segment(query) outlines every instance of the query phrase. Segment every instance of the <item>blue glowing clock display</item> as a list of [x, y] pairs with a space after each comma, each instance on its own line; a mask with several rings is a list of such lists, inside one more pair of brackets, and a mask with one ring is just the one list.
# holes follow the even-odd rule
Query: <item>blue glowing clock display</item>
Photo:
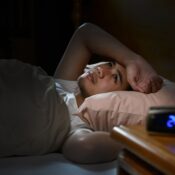
[[169, 114], [167, 117], [167, 119], [166, 124], [167, 128], [171, 128], [175, 127], [175, 115], [173, 114]]
[[146, 129], [151, 132], [156, 132], [167, 133], [171, 133], [175, 134], [175, 107], [171, 108], [166, 107], [162, 108], [151, 108], [148, 114], [146, 122]]

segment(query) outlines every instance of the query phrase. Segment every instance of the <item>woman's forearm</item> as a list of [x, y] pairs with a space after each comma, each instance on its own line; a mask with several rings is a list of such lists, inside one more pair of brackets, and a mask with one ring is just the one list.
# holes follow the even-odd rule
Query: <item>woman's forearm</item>
[[131, 50], [123, 44], [113, 36], [112, 35], [101, 28], [93, 24], [89, 23], [85, 23], [85, 24], [79, 27], [79, 34], [82, 41], [90, 53], [94, 53], [114, 59], [120, 63], [124, 65], [127, 65], [131, 60], [140, 59], [141, 56], [137, 54]]
[[115, 160], [121, 147], [117, 142], [110, 138], [109, 133], [95, 131], [97, 132], [90, 132], [78, 131], [69, 138], [65, 143], [63, 147], [63, 152], [65, 156], [66, 157], [70, 160], [79, 163], [97, 163], [110, 161]]

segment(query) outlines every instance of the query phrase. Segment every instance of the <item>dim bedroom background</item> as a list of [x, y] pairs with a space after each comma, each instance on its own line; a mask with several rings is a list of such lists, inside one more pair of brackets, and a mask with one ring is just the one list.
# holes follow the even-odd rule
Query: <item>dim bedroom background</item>
[[[26, 0], [25, 2], [21, 0], [9, 0], [0, 3], [2, 9], [0, 13], [1, 24], [2, 28], [0, 46], [0, 59], [17, 59], [43, 68], [47, 74], [52, 75], [58, 63], [73, 32], [77, 26], [85, 22], [90, 22], [98, 25], [106, 30], [115, 36], [127, 46], [144, 57], [157, 71], [164, 79], [164, 84], [162, 89], [158, 93], [145, 95], [137, 92], [115, 92], [92, 96], [86, 100], [79, 110], [79, 116], [96, 130], [101, 130], [110, 131], [114, 125], [125, 124], [140, 124], [144, 122], [148, 108], [153, 105], [175, 105], [175, 86], [173, 82], [175, 81], [175, 37], [174, 33], [175, 29], [175, 1], [171, 0], [136, 0], [132, 1], [128, 0], [75, 0], [62, 2], [54, 0], [53, 1], [45, 0], [40, 3], [33, 0]], [[29, 156], [20, 156], [0, 158], [0, 174], [5, 175], [13, 175], [58, 174], [62, 175], [73, 174], [95, 175], [99, 174], [104, 175], [114, 175], [117, 171], [117, 160], [105, 163], [84, 165], [74, 163], [66, 160], [62, 154], [58, 153], [51, 153], [53, 154]], [[12, 135], [13, 131], [8, 131], [15, 144], [15, 136]], [[109, 103], [107, 105], [103, 103], [107, 98]], [[94, 103], [97, 104], [94, 108]]]

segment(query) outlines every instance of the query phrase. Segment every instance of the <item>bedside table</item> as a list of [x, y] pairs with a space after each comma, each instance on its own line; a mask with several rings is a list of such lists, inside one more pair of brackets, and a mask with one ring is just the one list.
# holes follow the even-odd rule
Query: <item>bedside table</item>
[[144, 175], [159, 174], [174, 175], [175, 173], [175, 135], [161, 135], [151, 134], [146, 131], [144, 126], [131, 126], [129, 127], [121, 126], [119, 127], [114, 127], [111, 133], [111, 137], [117, 141], [117, 142], [122, 144], [122, 149], [119, 154], [118, 159], [118, 175], [129, 175], [127, 174], [136, 175]]

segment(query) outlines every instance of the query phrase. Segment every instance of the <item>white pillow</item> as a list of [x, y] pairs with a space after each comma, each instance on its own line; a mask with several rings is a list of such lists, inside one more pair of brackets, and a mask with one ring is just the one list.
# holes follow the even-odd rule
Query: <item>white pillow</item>
[[83, 104], [80, 106], [78, 116], [79, 114], [80, 118], [90, 125], [94, 130], [109, 131], [116, 125], [127, 125], [144, 124], [148, 111], [151, 106], [175, 106], [175, 83], [169, 81], [164, 78], [164, 81], [162, 89], [155, 93], [147, 94], [142, 93], [133, 91], [118, 91], [106, 93], [99, 94], [86, 98]]

